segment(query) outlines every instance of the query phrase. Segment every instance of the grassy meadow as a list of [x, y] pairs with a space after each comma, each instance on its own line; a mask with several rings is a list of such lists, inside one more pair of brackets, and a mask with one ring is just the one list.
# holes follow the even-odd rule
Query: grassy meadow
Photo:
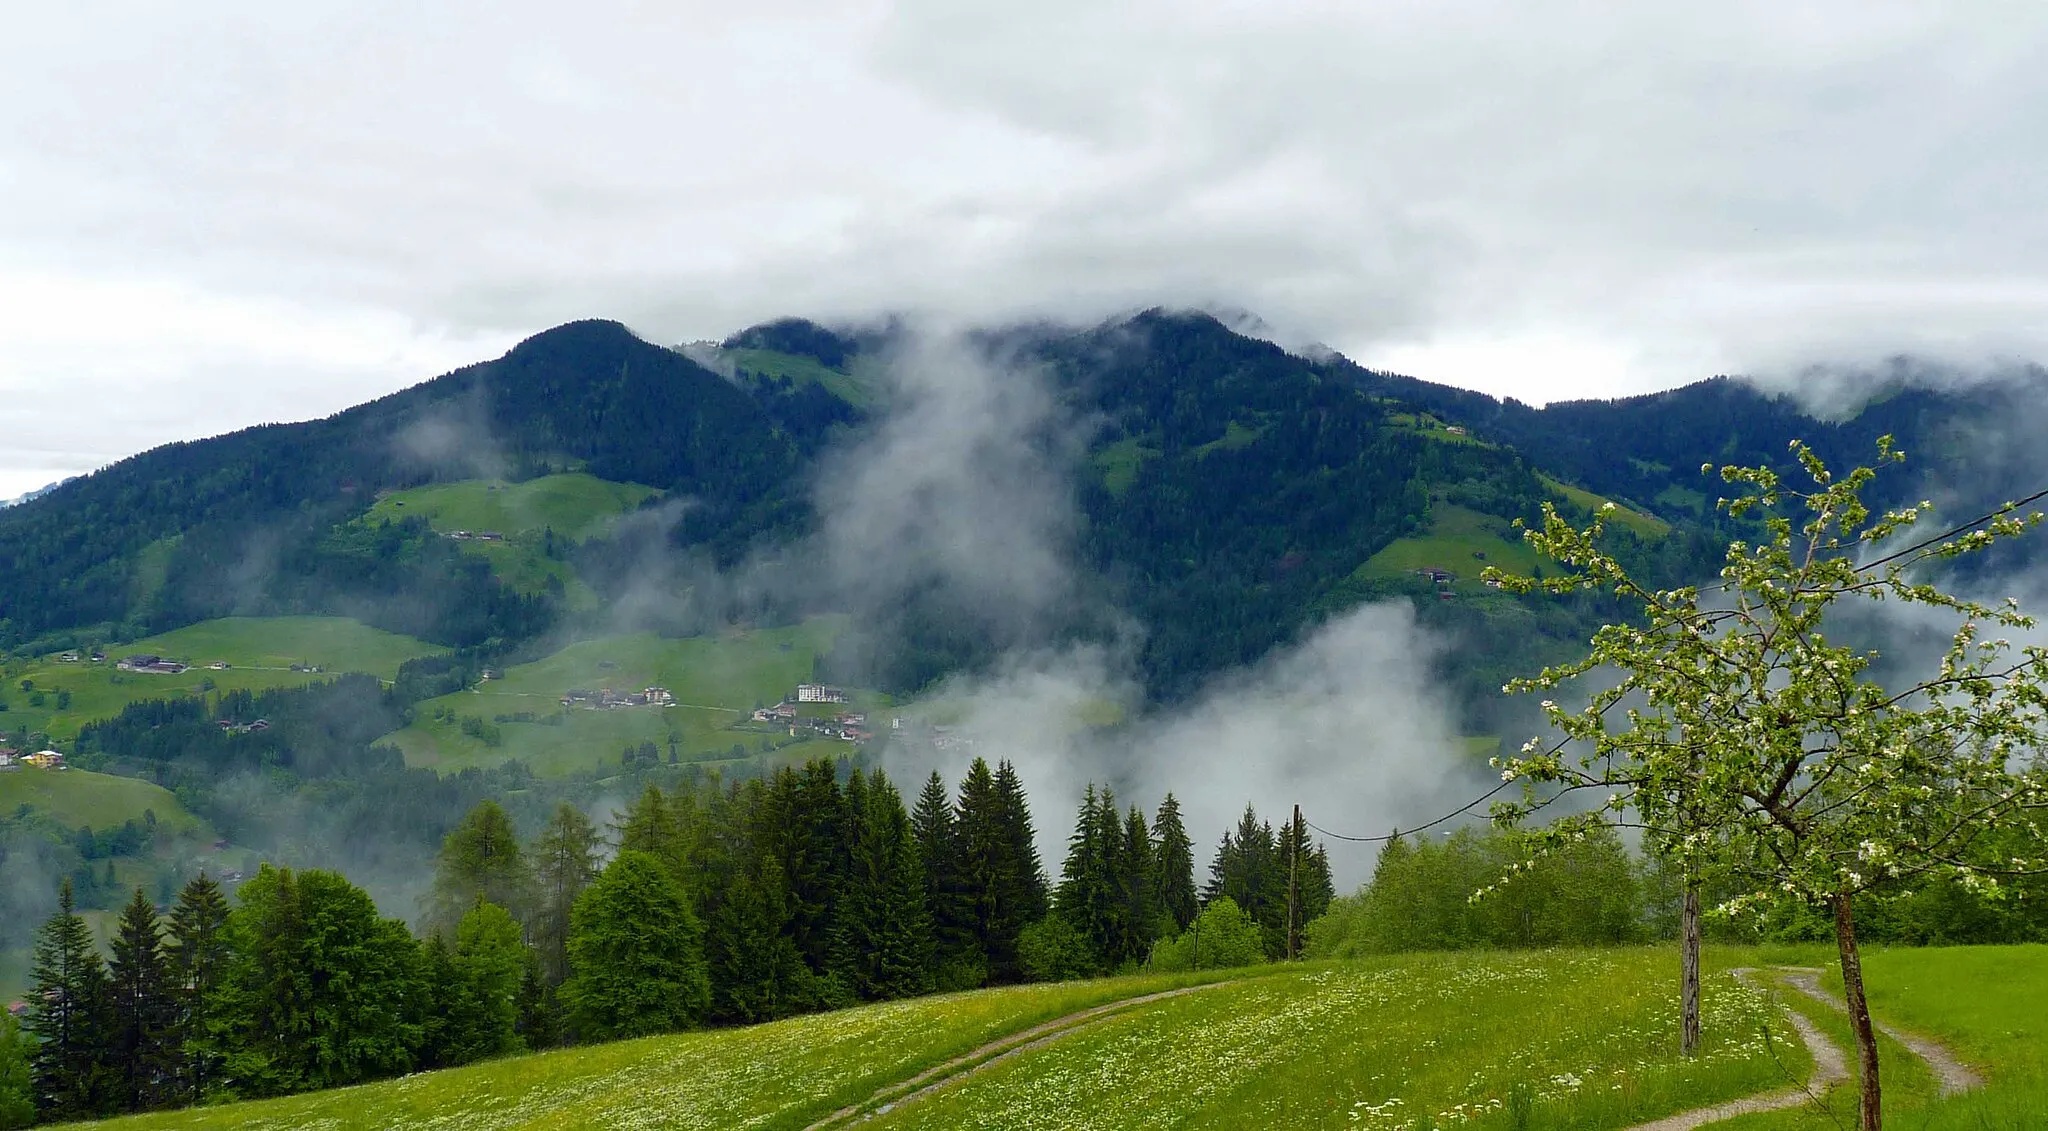
[[1431, 523], [1427, 533], [1395, 540], [1362, 564], [1354, 574], [1362, 578], [1406, 575], [1427, 567], [1446, 569], [1456, 574], [1454, 588], [1461, 592], [1486, 592], [1479, 575], [1489, 565], [1528, 576], [1544, 560], [1521, 539], [1508, 520], [1444, 502], [1434, 502], [1430, 509]]
[[[844, 618], [825, 617], [786, 627], [671, 640], [649, 633], [598, 638], [574, 643], [539, 661], [505, 669], [503, 678], [416, 705], [414, 723], [386, 739], [403, 751], [409, 764], [451, 770], [520, 758], [541, 773], [565, 773], [617, 764], [622, 747], [653, 741], [665, 760], [672, 737], [683, 760], [706, 761], [730, 757], [730, 747], [740, 744], [748, 757], [763, 753], [763, 742], [782, 747], [790, 742], [786, 729], [750, 723], [753, 708], [778, 701], [812, 677], [814, 659], [844, 630]], [[653, 685], [669, 689], [677, 700], [675, 707], [613, 710], [562, 709], [559, 699], [569, 689], [634, 691]], [[498, 746], [463, 731], [461, 719], [475, 717], [498, 726]], [[532, 714], [534, 721], [512, 721], [521, 714]]]
[[661, 492], [648, 486], [612, 482], [582, 473], [565, 473], [514, 483], [496, 480], [468, 480], [434, 484], [391, 493], [380, 498], [365, 516], [368, 522], [424, 517], [434, 531], [448, 533], [460, 530], [497, 532], [506, 535], [539, 534], [551, 528], [557, 536], [577, 541], [601, 531], [614, 517], [631, 511]]
[[[1808, 1070], [1802, 1049], [1764, 999], [1719, 972], [1742, 954], [1716, 951], [1706, 987], [1707, 1055], [1686, 1064], [1675, 1055], [1674, 955], [1664, 948], [1515, 954], [1416, 955], [1174, 977], [1136, 977], [1008, 988], [883, 1004], [739, 1029], [700, 1032], [528, 1055], [325, 1093], [110, 1121], [99, 1126], [128, 1129], [293, 1128], [756, 1128], [794, 1131], [850, 1106], [877, 1128], [1084, 1128], [1247, 1127], [1413, 1129], [1428, 1115], [1439, 1127], [1510, 1128], [1520, 1103], [1529, 1129], [1607, 1128], [1769, 1088]], [[1108, 1014], [1042, 1043], [1020, 1036], [1035, 1026], [1099, 1005], [1207, 981], [1221, 985]], [[934, 1079], [954, 1081], [909, 1104], [900, 1102], [912, 1077], [1008, 1037], [1016, 1055], [941, 1069]]]
[[1808, 1067], [1797, 1039], [1757, 996], [1721, 973], [1706, 980], [1704, 1000], [1708, 1037], [1703, 1057], [1689, 1064], [1677, 1057], [1673, 957], [1668, 948], [1544, 953], [1414, 955], [1303, 967], [1123, 1013], [879, 1118], [868, 1126], [893, 1129], [1357, 1128], [1404, 1131], [1422, 1126], [1501, 1128], [1514, 1127], [1518, 1101], [1529, 1129], [1609, 1128], [1763, 1090]]
[[742, 371], [766, 378], [787, 378], [794, 387], [815, 383], [856, 408], [870, 408], [879, 402], [878, 391], [873, 383], [855, 374], [849, 374], [826, 366], [812, 358], [763, 349], [738, 348], [722, 350], [722, 355]]
[[570, 544], [603, 532], [616, 519], [661, 493], [652, 487], [608, 481], [584, 473], [565, 473], [514, 483], [498, 480], [469, 480], [434, 484], [386, 494], [359, 521], [373, 523], [423, 517], [435, 532], [494, 532], [506, 536], [500, 541], [475, 541], [464, 544], [465, 552], [487, 560], [498, 580], [521, 592], [537, 593], [556, 585], [570, 609], [592, 610], [602, 603], [565, 561], [546, 552], [547, 532]]
[[[107, 662], [62, 663], [53, 656], [7, 665], [0, 693], [9, 708], [0, 715], [0, 730], [41, 732], [60, 742], [73, 738], [86, 723], [116, 715], [131, 702], [196, 694], [209, 686], [225, 690], [254, 690], [303, 685], [343, 672], [363, 672], [391, 679], [405, 660], [445, 652], [444, 648], [410, 637], [377, 630], [347, 617], [236, 617], [203, 622], [154, 637], [106, 648]], [[115, 662], [125, 655], [150, 652], [195, 666], [179, 676], [116, 671]], [[292, 664], [319, 666], [321, 674], [290, 671]], [[206, 666], [217, 661], [232, 665], [224, 671]], [[59, 707], [62, 693], [69, 693], [68, 707]], [[32, 690], [21, 689], [24, 679], [32, 683]]]
[[203, 820], [187, 811], [170, 791], [145, 780], [73, 769], [45, 770], [26, 767], [0, 772], [0, 813], [15, 814], [24, 806], [39, 810], [67, 827], [90, 826], [98, 830], [119, 826], [130, 819], [144, 820], [146, 813], [155, 813], [159, 830], [172, 836], [211, 836], [211, 830]]
[[794, 1131], [884, 1088], [1011, 1033], [1093, 1006], [1231, 975], [1226, 974], [1139, 977], [1013, 987], [881, 1004], [733, 1030], [696, 1032], [530, 1055], [322, 1093], [214, 1108], [116, 1119], [95, 1126], [138, 1131], [229, 1128], [269, 1131], [290, 1128], [752, 1128]]

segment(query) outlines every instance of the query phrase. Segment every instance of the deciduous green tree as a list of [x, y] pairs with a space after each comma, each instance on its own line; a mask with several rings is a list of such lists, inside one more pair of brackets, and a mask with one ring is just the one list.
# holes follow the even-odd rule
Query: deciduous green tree
[[588, 1039], [612, 1039], [680, 1030], [699, 1022], [710, 1004], [710, 985], [703, 953], [702, 929], [688, 899], [670, 869], [651, 853], [623, 849], [579, 898], [573, 911], [570, 950], [572, 975], [561, 992], [579, 1033]]
[[428, 924], [431, 929], [452, 931], [480, 898], [513, 912], [517, 918], [526, 914], [532, 899], [533, 875], [508, 813], [493, 799], [479, 802], [444, 840], [436, 865]]

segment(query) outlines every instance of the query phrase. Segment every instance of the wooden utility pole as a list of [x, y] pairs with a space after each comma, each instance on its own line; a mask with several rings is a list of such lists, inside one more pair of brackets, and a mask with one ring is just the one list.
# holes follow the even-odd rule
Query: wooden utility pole
[[1298, 864], [1301, 853], [1304, 828], [1299, 805], [1293, 806], [1293, 821], [1289, 836], [1290, 847], [1288, 901], [1286, 936], [1286, 956], [1289, 961], [1297, 957], [1298, 882]]

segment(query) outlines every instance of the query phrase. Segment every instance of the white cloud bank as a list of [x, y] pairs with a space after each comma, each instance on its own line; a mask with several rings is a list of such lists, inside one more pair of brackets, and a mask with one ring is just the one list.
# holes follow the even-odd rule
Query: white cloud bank
[[1153, 303], [1231, 305], [1368, 361], [1532, 400], [1646, 389], [1722, 371], [1783, 372], [1910, 351], [1963, 360], [2048, 355], [2048, 217], [2032, 198], [2048, 155], [2041, 115], [2048, 12], [1990, 4], [1634, 5], [1262, 2], [1007, 5], [958, 1], [726, 4], [143, 3], [134, 0], [25, 10], [0, 39], [0, 297], [0, 495], [150, 444], [265, 419], [314, 415], [493, 353], [519, 336], [573, 316], [612, 315], [663, 341], [706, 337], [779, 313], [864, 314], [887, 306], [979, 318], [1038, 313], [1084, 316]]

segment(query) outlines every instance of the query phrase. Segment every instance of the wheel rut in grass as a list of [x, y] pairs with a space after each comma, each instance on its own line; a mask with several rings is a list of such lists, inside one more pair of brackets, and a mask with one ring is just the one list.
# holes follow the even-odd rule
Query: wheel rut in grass
[[[1943, 1045], [1926, 1037], [1903, 1031], [1873, 1018], [1873, 1028], [1906, 1048], [1926, 1063], [1937, 1079], [1941, 1096], [1948, 1096], [1971, 1090], [1982, 1085], [1984, 1081], [1980, 1073], [1960, 1061]], [[1804, 994], [1829, 1006], [1837, 1011], [1847, 1013], [1846, 1002], [1820, 986], [1821, 969], [1808, 967], [1779, 967], [1780, 972], [1785, 981]]]
[[910, 1104], [1011, 1058], [1042, 1047], [1115, 1015], [1147, 1004], [1235, 984], [1235, 978], [1138, 996], [1081, 1010], [999, 1038], [905, 1080], [879, 1089], [865, 1101], [844, 1107], [809, 1125], [804, 1131], [818, 1131], [847, 1126]]
[[[1741, 1115], [1788, 1109], [1817, 1098], [1828, 1089], [1849, 1079], [1846, 1053], [1802, 1014], [1788, 1007], [1784, 1012], [1813, 1057], [1815, 1071], [1804, 1085], [1742, 1098], [1632, 1126], [1626, 1131], [1688, 1131]], [[1982, 1085], [1982, 1077], [1937, 1042], [1873, 1021], [1874, 1027], [1902, 1045], [1928, 1065], [1937, 1078], [1944, 1097]], [[1821, 969], [1804, 967], [1776, 967], [1769, 971], [1793, 988], [1839, 1012], [1846, 1013], [1846, 1003], [1820, 986]], [[1753, 987], [1759, 971], [1750, 967], [1730, 971], [1739, 980]]]

